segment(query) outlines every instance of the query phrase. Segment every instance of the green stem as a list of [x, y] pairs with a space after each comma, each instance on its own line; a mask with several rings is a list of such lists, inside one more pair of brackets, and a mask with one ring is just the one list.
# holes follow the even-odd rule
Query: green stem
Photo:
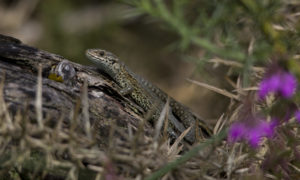
[[253, 64], [252, 58], [253, 57], [249, 56], [246, 58], [246, 62], [244, 66], [243, 73], [243, 87], [245, 88], [249, 86], [249, 82], [250, 68], [251, 68]]

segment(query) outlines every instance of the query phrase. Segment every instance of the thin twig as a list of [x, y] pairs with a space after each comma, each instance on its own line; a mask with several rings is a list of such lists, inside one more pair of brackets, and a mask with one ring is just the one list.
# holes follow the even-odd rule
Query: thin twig
[[35, 105], [37, 117], [37, 120], [39, 128], [42, 129], [44, 128], [42, 113], [42, 66], [41, 63], [38, 67], [38, 74], [37, 85], [37, 89]]
[[215, 92], [223, 95], [227, 97], [232, 98], [236, 100], [240, 101], [240, 98], [236, 95], [229, 92], [223, 89], [220, 89], [216, 87], [200, 82], [194, 80], [188, 79], [186, 80], [188, 81], [195, 84], [200, 86], [203, 87], [204, 87]]
[[[212, 58], [214, 59], [210, 59], [208, 62], [210, 63], [221, 64], [234, 67], [243, 68], [244, 65], [241, 63], [235, 61], [225, 60], [218, 58]], [[255, 72], [260, 73], [266, 72], [265, 71], [265, 69], [261, 67], [251, 67], [250, 69]]]

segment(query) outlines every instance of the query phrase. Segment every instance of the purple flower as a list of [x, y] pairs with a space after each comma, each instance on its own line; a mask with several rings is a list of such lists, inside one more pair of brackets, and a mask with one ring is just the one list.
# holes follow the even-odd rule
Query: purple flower
[[298, 122], [300, 123], [300, 110], [297, 110], [295, 113], [295, 117]]
[[295, 76], [288, 72], [280, 70], [275, 73], [274, 73], [269, 76], [265, 77], [261, 82], [259, 86], [259, 90], [258, 95], [261, 100], [265, 99], [266, 96], [270, 93], [275, 93], [280, 95], [285, 98], [289, 98], [293, 96], [297, 87], [297, 80], [295, 77]]
[[230, 129], [229, 132], [229, 141], [232, 142], [240, 141], [243, 136], [243, 134], [244, 134], [246, 130], [244, 125], [241, 123], [235, 123], [233, 124], [232, 124]]
[[265, 120], [257, 119], [253, 119], [254, 123], [250, 124], [245, 122], [239, 122], [232, 124], [229, 131], [228, 140], [231, 142], [235, 142], [243, 140], [247, 141], [250, 145], [250, 146], [254, 148], [258, 147], [263, 137], [267, 137], [270, 138], [274, 134], [274, 130], [277, 125], [277, 120], [273, 120], [270, 122], [266, 122]]

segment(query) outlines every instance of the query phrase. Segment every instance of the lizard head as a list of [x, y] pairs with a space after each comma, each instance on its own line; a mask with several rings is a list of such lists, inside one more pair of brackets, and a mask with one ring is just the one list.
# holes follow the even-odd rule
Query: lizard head
[[101, 49], [88, 49], [87, 51], [86, 49], [86, 54], [87, 58], [93, 62], [97, 67], [110, 75], [115, 75], [117, 71], [118, 72], [122, 65], [122, 63], [120, 62], [118, 57], [112, 53]]

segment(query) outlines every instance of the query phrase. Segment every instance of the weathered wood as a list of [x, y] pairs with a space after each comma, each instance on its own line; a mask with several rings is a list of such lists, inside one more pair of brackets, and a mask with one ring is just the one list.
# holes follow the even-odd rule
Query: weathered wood
[[[52, 67], [53, 66], [64, 60], [68, 60], [61, 56], [44, 51], [24, 44], [18, 40], [4, 35], [0, 35], [0, 78], [4, 78], [4, 99], [10, 110], [12, 115], [21, 109], [26, 109], [31, 119], [36, 120], [35, 103], [37, 84], [37, 70], [40, 64], [42, 67], [42, 102], [43, 118], [53, 120], [54, 122], [63, 117], [66, 124], [71, 121], [75, 110], [76, 103], [80, 102], [82, 92], [83, 82], [87, 81], [89, 102], [89, 114], [92, 127], [97, 131], [100, 148], [107, 144], [108, 137], [110, 126], [112, 121], [116, 121], [117, 126], [126, 129], [130, 123], [135, 128], [141, 121], [141, 112], [134, 113], [132, 110], [138, 109], [133, 102], [119, 94], [117, 88], [116, 84], [109, 79], [95, 68], [70, 62], [74, 67], [76, 71], [75, 82], [71, 84], [67, 82], [59, 82], [49, 79], [48, 77]], [[80, 121], [84, 121], [83, 116], [79, 114], [78, 117]], [[150, 132], [152, 127], [148, 126], [144, 128]]]

